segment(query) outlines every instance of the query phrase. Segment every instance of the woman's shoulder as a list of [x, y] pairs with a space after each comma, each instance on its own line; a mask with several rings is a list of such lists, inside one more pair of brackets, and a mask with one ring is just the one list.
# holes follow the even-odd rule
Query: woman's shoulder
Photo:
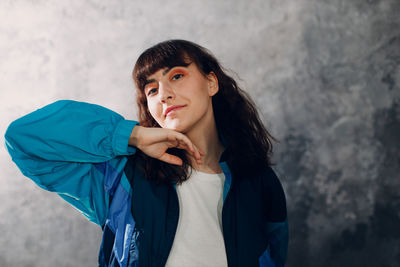
[[282, 184], [278, 176], [274, 170], [271, 166], [266, 166], [263, 170], [261, 177], [263, 185], [264, 190], [264, 194], [268, 201], [269, 210], [268, 214], [269, 220], [274, 221], [281, 221], [285, 219], [287, 215], [286, 206], [286, 199]]
[[266, 166], [268, 165], [264, 166], [263, 167], [260, 172], [260, 177], [263, 181], [264, 185], [270, 187], [275, 187], [281, 185], [280, 180], [274, 169], [273, 170], [272, 166]]

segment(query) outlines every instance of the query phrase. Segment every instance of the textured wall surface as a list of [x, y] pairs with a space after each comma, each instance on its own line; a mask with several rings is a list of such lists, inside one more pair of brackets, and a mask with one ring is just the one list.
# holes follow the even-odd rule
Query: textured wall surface
[[[392, 267], [400, 265], [400, 0], [317, 0], [199, 1], [195, 3], [183, 0], [161, 1], [53, 1], [5, 0], [0, 2], [0, 130], [3, 134], [12, 120], [58, 99], [72, 99], [100, 104], [116, 111], [130, 119], [136, 118], [131, 71], [137, 56], [148, 46], [169, 38], [189, 39], [209, 48], [227, 68], [238, 74], [241, 84], [254, 98], [263, 116], [266, 126], [281, 142], [274, 146], [276, 169], [287, 195], [291, 236], [287, 266], [377, 266]], [[49, 266], [95, 266], [102, 231], [58, 197], [37, 187], [20, 173], [4, 149], [0, 149], [0, 266], [44, 267]]]

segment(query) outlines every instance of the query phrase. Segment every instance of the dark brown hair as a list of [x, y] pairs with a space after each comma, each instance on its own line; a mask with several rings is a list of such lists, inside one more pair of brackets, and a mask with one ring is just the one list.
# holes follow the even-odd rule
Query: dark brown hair
[[[219, 90], [212, 98], [212, 103], [218, 134], [222, 143], [225, 147], [224, 159], [228, 164], [233, 175], [239, 177], [246, 176], [250, 177], [263, 167], [273, 165], [271, 161], [272, 151], [272, 140], [277, 141], [265, 128], [259, 116], [255, 105], [247, 93], [239, 88], [235, 80], [227, 75], [211, 52], [195, 43], [184, 40], [167, 40], [145, 50], [138, 58], [133, 71], [133, 77], [137, 90], [138, 119], [141, 126], [148, 127], [161, 127], [151, 115], [148, 109], [144, 86], [148, 77], [161, 69], [179, 66], [186, 66], [193, 61], [204, 76], [213, 71], [218, 79]], [[144, 167], [147, 178], [159, 182], [168, 181], [179, 184], [187, 179], [190, 174], [188, 174], [190, 162], [184, 150], [173, 148], [166, 151], [181, 158], [183, 162], [183, 166], [172, 165], [147, 156], [138, 149], [137, 155], [144, 160]]]

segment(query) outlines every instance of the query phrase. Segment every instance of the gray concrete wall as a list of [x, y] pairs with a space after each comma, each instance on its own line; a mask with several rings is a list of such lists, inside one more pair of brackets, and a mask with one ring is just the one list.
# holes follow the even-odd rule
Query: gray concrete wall
[[[131, 119], [136, 119], [131, 71], [137, 56], [148, 46], [169, 38], [182, 38], [198, 42], [213, 51], [223, 64], [241, 77], [240, 83], [254, 98], [263, 116], [266, 126], [281, 142], [275, 145], [276, 170], [287, 193], [291, 237], [287, 266], [399, 266], [400, 262], [400, 30], [400, 0], [316, 0], [202, 1], [194, 2], [181, 0], [165, 1], [48, 1], [10, 0], [0, 2], [0, 132], [4, 132], [11, 121], [37, 108], [59, 99], [71, 99], [95, 103], [108, 107]], [[102, 231], [57, 196], [40, 189], [22, 175], [3, 148], [0, 152], [0, 266], [95, 266]]]

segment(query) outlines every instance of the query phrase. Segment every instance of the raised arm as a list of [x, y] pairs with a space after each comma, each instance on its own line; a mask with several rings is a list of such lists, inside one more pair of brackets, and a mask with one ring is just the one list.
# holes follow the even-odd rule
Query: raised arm
[[30, 178], [41, 187], [47, 190], [56, 192], [63, 198], [82, 212], [92, 222], [102, 225], [106, 217], [108, 209], [108, 196], [107, 187], [111, 187], [115, 180], [119, 178], [127, 159], [125, 156], [135, 154], [136, 148], [127, 145], [132, 132], [137, 122], [124, 119], [121, 115], [98, 105], [68, 100], [61, 100], [46, 106], [16, 120], [10, 124], [5, 134], [6, 146], [13, 160], [24, 175]]

